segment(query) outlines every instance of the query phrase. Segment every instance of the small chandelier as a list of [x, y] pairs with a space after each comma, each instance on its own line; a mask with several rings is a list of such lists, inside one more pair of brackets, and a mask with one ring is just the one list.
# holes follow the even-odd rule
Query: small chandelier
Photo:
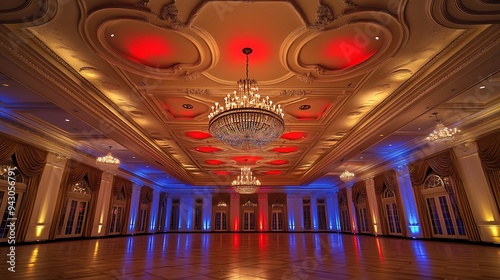
[[238, 91], [234, 91], [233, 95], [229, 94], [224, 98], [225, 103], [223, 106], [216, 103], [212, 107], [212, 111], [209, 115], [209, 125], [208, 127], [210, 134], [226, 144], [234, 148], [246, 150], [260, 148], [269, 144], [283, 134], [285, 128], [284, 126], [283, 111], [280, 105], [273, 104], [269, 97], [263, 98], [258, 93], [257, 81], [248, 79], [248, 57], [252, 52], [252, 48], [245, 48], [241, 51], [246, 55], [246, 79], [238, 81]]
[[340, 175], [340, 179], [346, 183], [350, 182], [350, 181], [354, 180], [355, 176], [356, 175], [352, 173], [347, 170], [347, 167], [344, 172]]
[[456, 128], [450, 129], [449, 129], [443, 125], [437, 116], [437, 113], [432, 113], [435, 115], [436, 121], [436, 125], [434, 131], [426, 138], [430, 144], [439, 143], [449, 143], [458, 140], [460, 137], [461, 131]]
[[99, 157], [96, 159], [96, 163], [99, 168], [104, 171], [113, 171], [117, 170], [120, 164], [120, 160], [112, 156], [111, 151], [112, 146], [109, 146], [110, 150], [107, 154], [107, 155], [103, 157]]
[[250, 167], [242, 167], [240, 171], [240, 175], [231, 184], [235, 191], [241, 194], [252, 194], [256, 192], [259, 188], [261, 184], [259, 180], [256, 179], [253, 175]]

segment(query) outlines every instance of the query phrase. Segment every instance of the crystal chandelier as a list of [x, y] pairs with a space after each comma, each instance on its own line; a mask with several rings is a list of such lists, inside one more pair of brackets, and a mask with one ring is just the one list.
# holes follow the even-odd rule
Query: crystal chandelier
[[261, 185], [260, 181], [256, 179], [253, 175], [250, 167], [242, 167], [240, 171], [240, 175], [237, 178], [237, 179], [232, 182], [231, 185], [235, 190], [237, 192], [241, 194], [252, 194], [256, 192], [260, 186]]
[[219, 105], [217, 101], [212, 107], [212, 111], [209, 115], [209, 130], [210, 134], [226, 144], [232, 147], [239, 149], [247, 150], [264, 147], [282, 135], [284, 131], [284, 116], [283, 111], [280, 105], [273, 104], [269, 97], [263, 98], [258, 93], [257, 81], [248, 79], [248, 57], [252, 52], [252, 48], [244, 48], [243, 52], [246, 56], [246, 79], [238, 81], [238, 91], [234, 91], [233, 95], [229, 94], [224, 98], [225, 105]]
[[345, 171], [340, 175], [340, 179], [346, 183], [350, 182], [351, 181], [355, 178], [355, 175], [347, 170], [346, 168]]
[[113, 157], [111, 153], [111, 150], [112, 146], [109, 146], [110, 150], [107, 155], [103, 157], [99, 157], [96, 159], [96, 163], [99, 168], [104, 171], [113, 171], [117, 170], [120, 164], [120, 163], [119, 159]]
[[432, 113], [435, 115], [436, 119], [436, 125], [434, 131], [426, 138], [430, 144], [439, 143], [443, 143], [441, 142], [447, 143], [455, 141], [459, 139], [460, 137], [461, 131], [456, 128], [450, 129], [449, 129], [443, 125], [437, 116], [437, 113]]

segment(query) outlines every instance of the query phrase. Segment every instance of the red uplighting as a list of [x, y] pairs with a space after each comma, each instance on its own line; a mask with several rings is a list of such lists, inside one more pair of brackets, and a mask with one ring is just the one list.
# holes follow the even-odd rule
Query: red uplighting
[[258, 161], [263, 159], [262, 157], [258, 156], [236, 156], [234, 157], [230, 158], [238, 163], [253, 164], [254, 164]]
[[208, 164], [213, 165], [217, 165], [222, 164], [225, 162], [218, 160], [206, 160], [205, 162]]
[[193, 139], [200, 140], [206, 139], [211, 137], [211, 134], [206, 132], [198, 131], [189, 131], [185, 133], [186, 135], [187, 136]]
[[282, 171], [278, 170], [273, 170], [269, 171], [266, 171], [265, 174], [268, 175], [278, 175], [282, 174]]
[[233, 62], [238, 65], [245, 65], [245, 56], [242, 52], [243, 48], [250, 48], [254, 51], [249, 55], [249, 61], [251, 65], [254, 65], [266, 62], [271, 56], [271, 48], [268, 42], [262, 38], [249, 36], [244, 36], [232, 38], [227, 44], [227, 54], [231, 62]]
[[232, 173], [228, 171], [224, 171], [216, 170], [218, 171], [213, 171], [213, 174], [218, 175], [225, 175], [223, 176], [227, 175], [229, 175]]
[[331, 60], [335, 66], [337, 70], [344, 69], [354, 66], [363, 62], [368, 59], [376, 53], [377, 49], [366, 44], [361, 44], [355, 37], [343, 38], [335, 37], [329, 42], [328, 42], [324, 48], [323, 53], [326, 57], [326, 59]]
[[271, 151], [282, 153], [288, 153], [297, 151], [299, 149], [296, 147], [291, 146], [288, 146], [284, 147], [277, 147], [272, 149]]
[[173, 52], [171, 44], [163, 38], [154, 36], [139, 36], [127, 38], [126, 47], [131, 60], [140, 62], [153, 67], [157, 66], [154, 61], [158, 59], [164, 59], [165, 56], [173, 55]]
[[283, 134], [282, 134], [281, 138], [289, 140], [296, 140], [305, 138], [307, 135], [307, 133], [303, 132], [288, 132]]
[[268, 162], [268, 164], [277, 165], [282, 165], [288, 163], [288, 161], [286, 160], [275, 160]]
[[199, 146], [201, 147], [196, 147], [195, 150], [201, 152], [207, 153], [219, 151], [221, 150], [220, 148], [209, 146]]

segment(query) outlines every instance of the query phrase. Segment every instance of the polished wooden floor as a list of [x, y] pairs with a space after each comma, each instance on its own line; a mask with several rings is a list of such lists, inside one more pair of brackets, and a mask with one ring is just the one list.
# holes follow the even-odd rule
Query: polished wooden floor
[[[127, 280], [146, 279], [285, 279], [289, 280], [322, 279], [500, 279], [500, 247], [462, 243], [404, 239], [331, 233], [212, 233], [206, 234], [171, 233], [161, 234], [85, 240], [73, 240], [48, 243], [20, 245], [16, 246], [16, 273], [7, 271], [9, 265], [4, 261], [0, 262], [0, 279], [123, 279]], [[0, 247], [1, 260], [6, 260], [8, 247]]]

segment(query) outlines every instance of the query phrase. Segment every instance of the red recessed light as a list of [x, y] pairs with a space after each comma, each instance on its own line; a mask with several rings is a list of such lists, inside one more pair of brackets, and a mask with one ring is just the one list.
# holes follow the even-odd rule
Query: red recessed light
[[288, 163], [288, 161], [286, 160], [275, 160], [268, 162], [268, 164], [277, 165], [282, 165]]
[[228, 171], [224, 171], [216, 170], [218, 171], [213, 171], [213, 174], [220, 175], [228, 175], [232, 174]]
[[128, 39], [130, 40], [127, 43], [127, 49], [132, 60], [137, 60], [145, 64], [151, 64], [153, 60], [163, 57], [168, 56], [173, 54], [173, 52], [171, 44], [163, 38], [154, 36], [139, 36]]
[[307, 133], [303, 132], [287, 132], [282, 135], [281, 138], [289, 140], [296, 140], [305, 138], [307, 135]]
[[281, 153], [288, 153], [297, 151], [298, 149], [297, 147], [289, 146], [285, 147], [277, 147], [272, 149], [271, 151], [273, 151]]
[[266, 175], [278, 175], [282, 174], [282, 171], [278, 170], [273, 170], [265, 172]]
[[202, 146], [198, 147], [195, 147], [196, 151], [207, 153], [219, 151], [221, 150], [220, 148], [209, 146]]
[[225, 162], [218, 160], [206, 160], [205, 162], [208, 164], [213, 165], [217, 165], [222, 164]]
[[341, 38], [335, 37], [329, 42], [325, 45], [323, 52], [326, 58], [331, 60], [334, 64], [338, 70], [348, 68], [364, 62], [375, 54], [379, 47], [377, 46], [367, 46], [359, 44], [359, 43], [355, 37], [349, 38]]
[[230, 158], [238, 163], [241, 163], [254, 164], [258, 161], [263, 159], [262, 157], [258, 156], [237, 156]]
[[187, 133], [186, 131], [186, 136], [187, 136], [194, 139], [201, 140], [206, 139], [211, 137], [211, 134], [206, 132], [198, 131], [188, 131]]

